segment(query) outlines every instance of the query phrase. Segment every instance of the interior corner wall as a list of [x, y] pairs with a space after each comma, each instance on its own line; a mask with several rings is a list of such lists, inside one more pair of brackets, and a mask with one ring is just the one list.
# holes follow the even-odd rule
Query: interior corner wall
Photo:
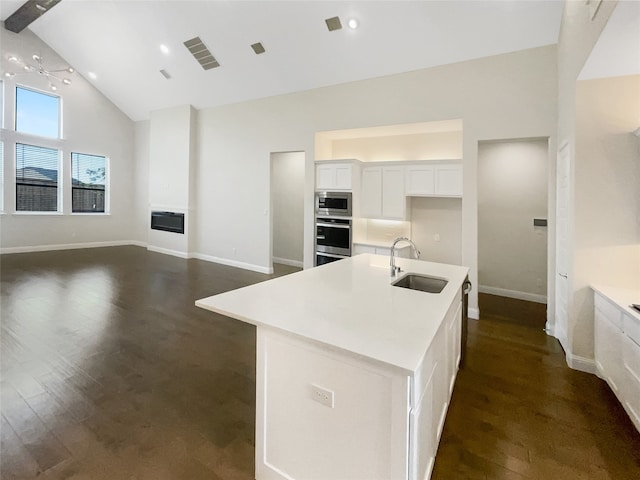
[[548, 188], [548, 154], [549, 148], [547, 139], [527, 139], [509, 141], [483, 142], [479, 145], [478, 162], [478, 234], [479, 288], [489, 293], [545, 303], [547, 295], [547, 227], [536, 227], [533, 223], [534, 218], [547, 219]]
[[[583, 2], [565, 1], [558, 44], [557, 99], [558, 116], [557, 123], [557, 149], [566, 143], [570, 146], [570, 165], [573, 170], [576, 165], [576, 100], [577, 78], [618, 2], [614, 0], [601, 2], [595, 17], [591, 20], [589, 6]], [[579, 299], [575, 297], [576, 288], [580, 290], [579, 282], [575, 284], [575, 239], [574, 226], [570, 220], [569, 229], [570, 245], [568, 249], [570, 253], [567, 262], [569, 274], [569, 301], [567, 307], [568, 323], [567, 334], [571, 352], [566, 352], [568, 358], [576, 356], [588, 359], [593, 358], [593, 318], [579, 304]], [[549, 252], [554, 268], [549, 277], [548, 289], [552, 298], [555, 287], [555, 245], [550, 245]], [[555, 163], [553, 163], [553, 185], [550, 185], [553, 211], [555, 210]], [[552, 313], [555, 309], [555, 304], [550, 302], [548, 308]], [[569, 188], [571, 193], [575, 187], [572, 183]], [[555, 229], [552, 233], [555, 239]], [[570, 218], [574, 215], [571, 211]]]
[[[315, 152], [314, 143], [316, 132], [433, 121], [456, 118], [464, 121], [462, 156], [464, 160], [462, 215], [462, 264], [471, 267], [470, 279], [477, 285], [477, 145], [479, 140], [505, 138], [554, 137], [556, 128], [556, 47], [553, 45], [459, 63], [224, 106], [201, 109], [198, 116], [198, 182], [196, 219], [198, 226], [196, 250], [205, 256], [268, 272], [271, 252], [269, 203], [270, 199], [269, 179], [270, 152], [287, 151]], [[304, 237], [304, 261], [306, 268], [313, 265], [313, 221], [314, 157], [307, 154], [305, 162]], [[477, 291], [470, 295], [470, 311], [477, 310]]]
[[150, 223], [149, 210], [149, 179], [148, 179], [150, 155], [150, 121], [135, 121], [134, 129], [135, 186], [134, 189], [135, 194], [134, 201], [135, 223], [133, 231], [133, 240], [142, 245], [146, 246], [148, 239], [148, 231]]
[[[62, 101], [63, 140], [45, 139], [16, 134], [14, 130], [14, 102], [16, 84], [46, 92], [50, 91], [46, 79], [36, 74], [17, 75], [12, 79], [4, 78], [4, 123], [2, 133], [5, 154], [4, 165], [4, 204], [5, 214], [1, 217], [0, 244], [2, 252], [41, 250], [56, 248], [73, 248], [103, 244], [129, 243], [134, 237], [135, 218], [131, 213], [131, 199], [134, 195], [134, 123], [110, 101], [81, 76], [77, 73], [72, 75], [72, 85], [61, 86], [57, 92]], [[62, 153], [63, 212], [59, 214], [15, 213], [15, 142], [26, 142], [60, 149]], [[109, 160], [109, 214], [71, 214], [71, 173], [70, 160], [71, 152], [75, 152], [107, 156]], [[65, 61], [27, 28], [17, 35], [2, 28], [0, 34], [3, 55], [1, 60], [2, 72], [15, 71], [15, 65], [8, 63], [7, 56], [12, 53], [22, 58], [30, 58], [34, 52], [40, 53], [50, 66], [67, 65]]]
[[574, 186], [574, 262], [574, 305], [576, 325], [573, 344], [577, 354], [587, 358], [593, 358], [594, 306], [591, 285], [598, 284], [640, 291], [640, 140], [632, 133], [640, 124], [640, 75], [578, 81], [576, 96], [576, 140]]

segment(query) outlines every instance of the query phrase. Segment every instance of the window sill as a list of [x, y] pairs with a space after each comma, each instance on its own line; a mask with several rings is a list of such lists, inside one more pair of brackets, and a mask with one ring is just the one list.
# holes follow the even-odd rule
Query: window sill
[[21, 211], [17, 211], [12, 213], [12, 215], [17, 216], [23, 216], [27, 217], [38, 216], [64, 216], [64, 213], [60, 212], [39, 212]]
[[111, 216], [110, 212], [73, 212], [69, 215], [74, 216], [89, 216], [106, 217]]

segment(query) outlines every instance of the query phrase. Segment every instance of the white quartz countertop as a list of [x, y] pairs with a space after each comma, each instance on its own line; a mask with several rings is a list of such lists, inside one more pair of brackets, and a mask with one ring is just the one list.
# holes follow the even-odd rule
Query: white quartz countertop
[[439, 295], [392, 286], [389, 270], [389, 257], [369, 254], [360, 255], [196, 301], [196, 306], [255, 325], [276, 329], [402, 369], [410, 374], [414, 373], [468, 273], [468, 268], [464, 267], [398, 258], [396, 263], [406, 272], [421, 273], [450, 280], [448, 284]]
[[640, 289], [626, 289], [600, 285], [592, 285], [592, 289], [606, 297], [621, 308], [626, 313], [634, 317], [640, 322], [640, 313], [629, 306], [632, 304], [640, 304]]

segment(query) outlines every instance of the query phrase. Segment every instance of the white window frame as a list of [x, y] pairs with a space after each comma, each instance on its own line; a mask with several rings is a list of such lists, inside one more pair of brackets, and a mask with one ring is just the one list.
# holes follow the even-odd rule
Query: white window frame
[[[110, 215], [110, 157], [102, 154], [90, 154], [76, 151], [72, 151], [69, 154], [70, 163], [69, 161], [70, 170], [70, 183], [71, 215], [76, 215], [81, 216], [85, 215], [102, 216]], [[105, 205], [104, 212], [73, 212], [73, 153], [97, 156], [103, 157], [105, 160], [105, 188], [104, 192], [105, 198], [104, 203]]]

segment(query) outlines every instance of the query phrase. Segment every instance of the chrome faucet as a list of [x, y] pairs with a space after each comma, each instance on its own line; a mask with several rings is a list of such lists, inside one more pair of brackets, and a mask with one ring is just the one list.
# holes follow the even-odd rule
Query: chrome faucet
[[405, 237], [397, 237], [394, 241], [391, 247], [390, 256], [390, 270], [391, 278], [402, 272], [401, 268], [395, 265], [395, 258], [394, 254], [396, 246], [400, 241], [405, 241], [409, 243], [413, 249], [415, 253], [416, 259], [420, 259], [420, 252], [415, 245], [409, 238]]

